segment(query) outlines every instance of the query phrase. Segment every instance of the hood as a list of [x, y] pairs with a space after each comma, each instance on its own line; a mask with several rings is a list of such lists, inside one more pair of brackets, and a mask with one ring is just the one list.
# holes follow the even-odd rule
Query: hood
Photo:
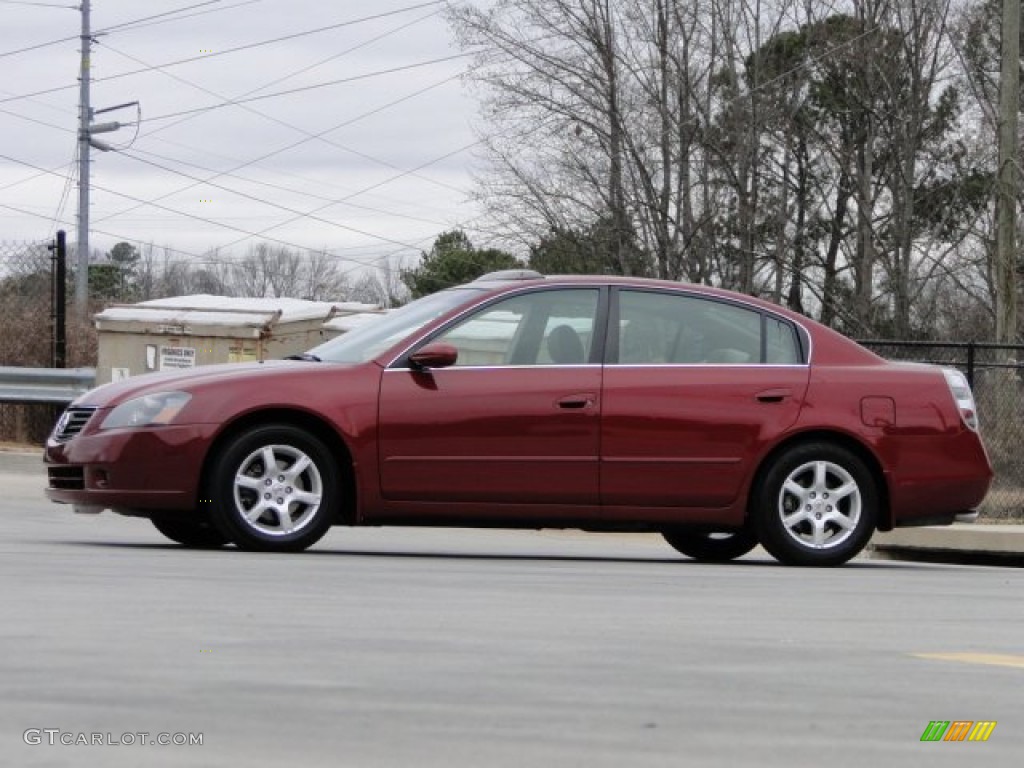
[[192, 369], [142, 374], [96, 387], [77, 398], [71, 405], [80, 406], [108, 407], [130, 399], [152, 393], [178, 390], [189, 391], [204, 384], [227, 382], [241, 377], [250, 381], [254, 378], [288, 376], [300, 371], [308, 372], [311, 366], [329, 366], [336, 369], [340, 364], [302, 361], [272, 360], [253, 363], [230, 363], [202, 366]]

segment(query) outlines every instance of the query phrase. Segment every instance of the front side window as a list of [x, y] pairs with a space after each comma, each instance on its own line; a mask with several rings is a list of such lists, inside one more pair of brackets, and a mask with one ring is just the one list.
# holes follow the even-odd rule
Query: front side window
[[452, 345], [459, 351], [455, 367], [580, 365], [590, 361], [593, 344], [599, 294], [598, 289], [559, 289], [537, 291], [513, 296], [490, 305], [446, 330], [432, 340]]
[[647, 291], [621, 290], [619, 294], [618, 329], [618, 363], [625, 365], [688, 364], [799, 364], [802, 359], [795, 329], [790, 323], [754, 309], [712, 299], [689, 295]]

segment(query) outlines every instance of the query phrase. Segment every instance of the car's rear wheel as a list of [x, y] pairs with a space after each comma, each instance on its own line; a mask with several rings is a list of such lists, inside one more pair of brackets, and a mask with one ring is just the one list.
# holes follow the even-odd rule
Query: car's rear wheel
[[752, 550], [758, 543], [755, 534], [745, 530], [726, 532], [693, 531], [684, 529], [676, 529], [661, 532], [667, 543], [679, 552], [695, 560], [707, 562], [727, 562], [742, 556]]
[[209, 493], [212, 503], [211, 517], [218, 529], [241, 549], [264, 551], [300, 551], [317, 542], [329, 529], [337, 514], [339, 472], [330, 452], [320, 439], [303, 430], [289, 425], [269, 425], [250, 429], [229, 442], [215, 459], [209, 479]]
[[158, 531], [170, 540], [187, 547], [207, 549], [219, 548], [229, 541], [226, 537], [208, 521], [204, 520], [182, 519], [161, 516], [151, 518], [151, 522]]
[[759, 540], [766, 550], [783, 563], [793, 565], [832, 566], [844, 563], [860, 552], [870, 539], [878, 516], [879, 494], [873, 475], [859, 457], [841, 445], [825, 442], [813, 442], [793, 446], [778, 456], [767, 470], [754, 492], [753, 516]]

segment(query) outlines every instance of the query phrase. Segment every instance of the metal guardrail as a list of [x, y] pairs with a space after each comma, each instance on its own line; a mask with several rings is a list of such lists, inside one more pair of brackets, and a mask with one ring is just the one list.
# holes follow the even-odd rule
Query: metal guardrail
[[74, 368], [70, 369], [0, 366], [0, 402], [13, 403], [32, 403], [66, 405], [95, 386], [96, 372], [95, 368]]

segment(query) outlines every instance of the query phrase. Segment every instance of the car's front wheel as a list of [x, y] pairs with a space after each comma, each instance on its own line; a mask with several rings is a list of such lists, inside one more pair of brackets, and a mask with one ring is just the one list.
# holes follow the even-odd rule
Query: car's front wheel
[[826, 442], [810, 442], [791, 447], [776, 458], [754, 490], [755, 495], [752, 511], [759, 540], [766, 550], [780, 561], [791, 565], [834, 566], [848, 561], [863, 549], [873, 533], [878, 515], [879, 495], [874, 477], [862, 460], [851, 451], [839, 445]]
[[210, 549], [222, 547], [229, 540], [207, 520], [181, 519], [175, 517], [159, 516], [151, 518], [151, 522], [158, 531], [172, 541], [190, 548]]
[[728, 562], [750, 552], [758, 543], [755, 534], [745, 530], [725, 532], [692, 531], [684, 529], [675, 529], [661, 532], [667, 543], [679, 552], [695, 560], [707, 562]]
[[215, 459], [209, 479], [209, 495], [212, 503], [211, 518], [218, 529], [241, 549], [264, 551], [300, 551], [314, 544], [328, 531], [337, 514], [338, 472], [330, 452], [321, 440], [304, 430], [288, 425], [270, 425], [253, 428], [239, 435], [226, 445]]

